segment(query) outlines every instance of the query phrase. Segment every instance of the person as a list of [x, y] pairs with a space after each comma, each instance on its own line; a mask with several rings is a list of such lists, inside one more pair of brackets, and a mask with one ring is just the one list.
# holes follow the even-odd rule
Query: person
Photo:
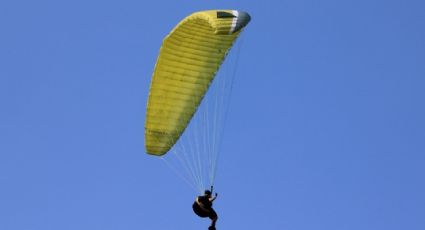
[[199, 216], [203, 218], [207, 218], [206, 217], [210, 218], [212, 222], [210, 227], [207, 229], [212, 230], [216, 230], [215, 225], [218, 218], [218, 217], [215, 211], [212, 207], [213, 203], [213, 201], [217, 198], [218, 194], [216, 192], [214, 197], [212, 197], [212, 187], [210, 192], [210, 190], [205, 190], [205, 191], [203, 196], [198, 196], [192, 206], [193, 207], [193, 211]]

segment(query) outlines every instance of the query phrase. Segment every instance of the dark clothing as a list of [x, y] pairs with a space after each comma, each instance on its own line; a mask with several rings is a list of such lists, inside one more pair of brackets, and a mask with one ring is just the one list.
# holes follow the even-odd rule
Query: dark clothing
[[194, 212], [199, 216], [203, 218], [209, 217], [209, 218], [213, 220], [213, 219], [217, 218], [217, 215], [214, 209], [210, 208], [206, 209], [202, 209], [197, 202], [194, 202], [192, 206]]
[[[212, 203], [207, 196], [199, 196], [198, 198], [198, 202], [195, 201], [192, 206], [194, 212], [199, 216], [204, 218], [208, 217], [212, 220], [217, 218], [217, 215], [215, 211], [212, 207]], [[197, 203], [199, 202], [200, 204]]]
[[203, 206], [203, 207], [207, 209], [212, 207], [212, 202], [210, 201], [208, 196], [198, 196], [198, 200]]
[[210, 212], [208, 216], [211, 220], [213, 220], [217, 218], [217, 215], [214, 209], [210, 208], [209, 212], [210, 210]]

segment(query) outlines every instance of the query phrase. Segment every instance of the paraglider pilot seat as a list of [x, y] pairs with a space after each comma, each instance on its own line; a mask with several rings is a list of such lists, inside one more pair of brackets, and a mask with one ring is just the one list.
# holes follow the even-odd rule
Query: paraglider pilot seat
[[207, 218], [213, 219], [217, 218], [217, 215], [213, 208], [204, 208], [200, 207], [200, 205], [195, 201], [192, 206], [194, 212], [200, 217], [204, 218], [209, 217]]

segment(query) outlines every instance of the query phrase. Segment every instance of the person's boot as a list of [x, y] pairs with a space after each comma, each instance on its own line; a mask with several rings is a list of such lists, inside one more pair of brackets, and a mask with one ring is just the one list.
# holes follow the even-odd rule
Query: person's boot
[[209, 226], [208, 230], [216, 230], [215, 226]]

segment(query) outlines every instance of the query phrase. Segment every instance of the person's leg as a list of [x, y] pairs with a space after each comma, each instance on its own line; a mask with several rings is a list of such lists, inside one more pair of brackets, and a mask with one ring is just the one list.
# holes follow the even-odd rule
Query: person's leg
[[210, 216], [209, 216], [212, 221], [211, 226], [214, 227], [215, 227], [215, 225], [218, 219], [218, 217], [216, 213], [212, 208], [210, 211]]
[[212, 223], [211, 226], [215, 226], [216, 222], [218, 218], [217, 216], [216, 218], [212, 219]]

